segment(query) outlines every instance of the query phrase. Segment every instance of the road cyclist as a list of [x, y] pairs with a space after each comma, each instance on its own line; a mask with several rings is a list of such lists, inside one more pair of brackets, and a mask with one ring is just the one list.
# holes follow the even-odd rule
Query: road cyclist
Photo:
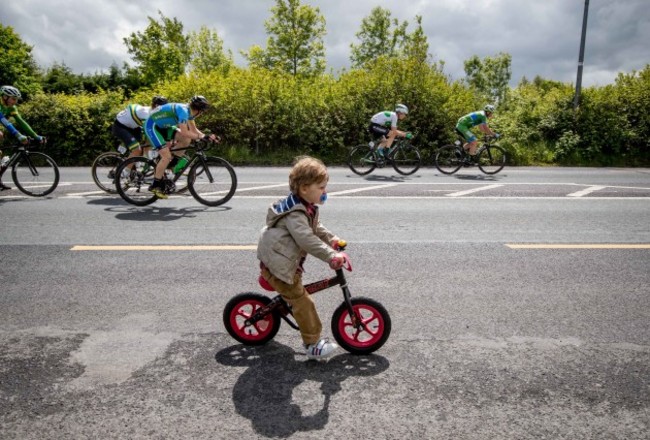
[[384, 111], [377, 113], [371, 117], [370, 124], [368, 128], [374, 142], [380, 142], [376, 145], [378, 156], [385, 157], [385, 153], [389, 151], [396, 137], [411, 139], [412, 134], [397, 129], [398, 122], [406, 118], [409, 112], [408, 107], [403, 104], [397, 104], [394, 111]]
[[[27, 145], [30, 138], [34, 139], [37, 143], [46, 144], [46, 138], [37, 134], [20, 115], [17, 109], [18, 100], [22, 98], [21, 92], [15, 87], [8, 85], [0, 86], [0, 124], [23, 145]], [[0, 191], [8, 190], [12, 189], [0, 181]], [[9, 159], [8, 155], [1, 159], [3, 166]], [[22, 132], [17, 129], [9, 120], [11, 117]], [[0, 130], [0, 142], [4, 137], [3, 132]], [[2, 154], [0, 150], [0, 158]]]
[[205, 134], [196, 127], [195, 120], [209, 109], [210, 105], [207, 99], [200, 95], [194, 95], [187, 104], [179, 103], [167, 103], [151, 114], [144, 124], [145, 135], [152, 147], [161, 156], [155, 170], [153, 183], [149, 186], [149, 191], [153, 192], [158, 198], [166, 199], [170, 193], [174, 190], [172, 181], [164, 178], [166, 169], [175, 156], [179, 162], [188, 160], [183, 155], [183, 150], [189, 145], [192, 140], [205, 139], [216, 143], [220, 139], [213, 134]]
[[472, 159], [476, 154], [478, 139], [471, 129], [478, 126], [479, 130], [486, 135], [499, 139], [499, 135], [488, 127], [488, 120], [494, 115], [495, 109], [494, 105], [487, 104], [482, 111], [478, 111], [472, 112], [461, 117], [457, 122], [455, 129], [465, 140], [463, 147], [468, 154], [464, 161], [465, 166], [470, 166], [475, 163]]

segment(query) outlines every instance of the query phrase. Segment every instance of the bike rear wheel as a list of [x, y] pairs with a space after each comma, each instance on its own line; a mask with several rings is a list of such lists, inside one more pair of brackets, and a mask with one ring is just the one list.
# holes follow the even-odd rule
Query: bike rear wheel
[[219, 206], [229, 201], [233, 196], [237, 187], [237, 178], [234, 170], [230, 164], [224, 159], [216, 157], [207, 157], [203, 158], [199, 158], [190, 170], [188, 177], [188, 183], [189, 189], [194, 198], [201, 203], [208, 206]]
[[410, 175], [416, 172], [421, 167], [421, 158], [419, 150], [410, 144], [406, 143], [402, 143], [399, 147], [393, 154], [391, 158], [392, 164], [395, 171], [402, 175]]
[[118, 167], [116, 171], [116, 190], [125, 201], [136, 206], [146, 206], [156, 201], [157, 196], [148, 190], [149, 186], [153, 183], [155, 169], [156, 165], [154, 161], [141, 156], [137, 156], [123, 161]]
[[12, 166], [12, 178], [18, 189], [22, 192], [28, 195], [38, 197], [46, 196], [55, 190], [58, 184], [60, 176], [58, 167], [54, 160], [44, 153], [36, 152], [23, 152], [16, 162]]
[[505, 149], [497, 145], [489, 145], [491, 146], [486, 146], [479, 152], [478, 159], [478, 168], [484, 173], [489, 175], [496, 174], [504, 168], [506, 161], [506, 154]]
[[354, 297], [351, 301], [354, 312], [360, 318], [361, 328], [357, 327], [353, 322], [345, 302], [336, 309], [332, 317], [331, 326], [332, 334], [340, 346], [352, 354], [369, 354], [380, 348], [387, 340], [391, 331], [391, 319], [386, 309], [378, 302], [372, 299], [363, 297]]
[[265, 317], [250, 325], [246, 325], [246, 320], [250, 319], [255, 313], [259, 309], [266, 306], [271, 302], [270, 298], [264, 295], [252, 292], [248, 292], [235, 295], [226, 305], [223, 312], [223, 324], [227, 331], [234, 339], [243, 344], [253, 346], [262, 345], [270, 341], [278, 332], [281, 322], [280, 314], [275, 310], [267, 314]]
[[93, 163], [91, 170], [92, 176], [94, 181], [99, 188], [106, 192], [114, 194], [117, 193], [116, 186], [116, 172], [118, 167], [124, 160], [123, 156], [116, 152], [107, 152], [99, 155]]
[[462, 167], [464, 154], [461, 150], [461, 147], [451, 144], [442, 147], [436, 152], [435, 161], [435, 166], [441, 173], [449, 175], [455, 173]]
[[363, 176], [372, 172], [376, 167], [376, 163], [373, 150], [367, 145], [359, 145], [351, 150], [348, 157], [348, 166], [355, 174]]

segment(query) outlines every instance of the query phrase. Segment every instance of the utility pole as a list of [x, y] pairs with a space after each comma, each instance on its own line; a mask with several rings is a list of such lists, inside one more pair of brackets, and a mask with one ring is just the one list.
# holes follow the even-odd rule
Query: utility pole
[[578, 65], [576, 85], [576, 90], [574, 100], [574, 109], [578, 108], [580, 100], [583, 66], [585, 45], [587, 24], [588, 11], [589, 5], [589, 0], [585, 0], [584, 12], [583, 19], [581, 41], [580, 45]]

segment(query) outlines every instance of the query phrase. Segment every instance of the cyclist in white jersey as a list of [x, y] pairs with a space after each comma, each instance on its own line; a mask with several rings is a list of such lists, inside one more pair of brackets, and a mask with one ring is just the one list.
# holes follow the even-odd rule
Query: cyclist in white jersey
[[150, 107], [137, 104], [130, 104], [124, 109], [118, 113], [113, 123], [111, 133], [121, 141], [123, 147], [131, 151], [129, 157], [138, 156], [142, 155], [142, 150], [139, 143], [142, 139], [142, 127], [144, 122], [149, 116], [149, 115], [168, 102], [167, 98], [160, 96], [154, 96]]
[[397, 127], [398, 122], [404, 119], [408, 114], [408, 107], [403, 104], [396, 104], [395, 112], [387, 111], [380, 112], [372, 116], [368, 130], [374, 139], [381, 138], [381, 140], [377, 147], [377, 151], [380, 156], [384, 156], [385, 152], [389, 150], [393, 142], [396, 137], [409, 137], [410, 133], [398, 130]]

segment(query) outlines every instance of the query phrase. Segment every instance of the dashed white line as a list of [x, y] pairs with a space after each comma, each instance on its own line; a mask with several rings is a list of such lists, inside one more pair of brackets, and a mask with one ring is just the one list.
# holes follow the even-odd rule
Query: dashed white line
[[489, 185], [477, 188], [446, 194], [447, 197], [454, 197], [465, 196], [465, 195], [496, 188], [503, 186], [502, 184], [492, 184], [494, 185]]
[[392, 183], [390, 184], [385, 184], [367, 187], [358, 188], [354, 189], [340, 191], [332, 192], [328, 192], [329, 197], [330, 196], [337, 196], [339, 195], [355, 193], [365, 191], [377, 189], [381, 189], [399, 185], [399, 183]]
[[582, 190], [565, 195], [568, 197], [581, 197], [600, 190], [607, 188], [606, 186], [592, 186]]

